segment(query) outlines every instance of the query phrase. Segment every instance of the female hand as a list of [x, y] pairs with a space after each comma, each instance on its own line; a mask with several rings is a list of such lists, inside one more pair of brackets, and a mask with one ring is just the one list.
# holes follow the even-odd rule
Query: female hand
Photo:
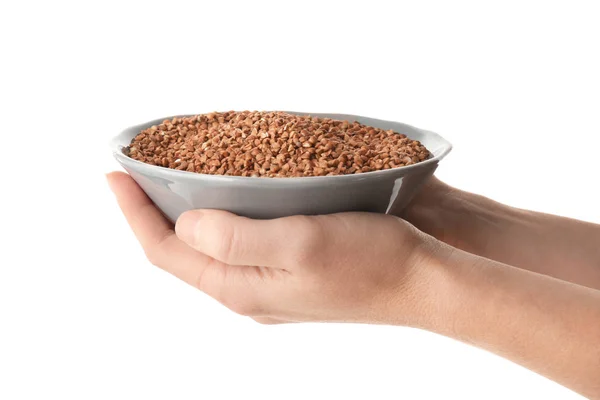
[[178, 220], [175, 230], [128, 175], [114, 172], [107, 178], [127, 219], [151, 262], [203, 291], [237, 313], [253, 317], [260, 322], [305, 321], [338, 321], [418, 325], [424, 317], [422, 288], [427, 278], [425, 262], [434, 254], [443, 252], [438, 242], [396, 217], [376, 214], [350, 213], [308, 217], [299, 216], [268, 220], [253, 220], [214, 210], [201, 210], [185, 213]]
[[402, 217], [419, 229], [452, 246], [473, 254], [514, 266], [600, 290], [600, 225], [572, 219], [510, 207], [487, 198], [453, 188], [433, 177], [426, 184], [404, 211]]
[[[395, 217], [377, 214], [351, 213], [309, 217], [292, 217], [263, 221], [247, 219], [223, 211], [203, 210], [187, 212], [178, 219], [175, 230], [128, 175], [115, 172], [109, 176], [109, 182], [128, 221], [151, 262], [210, 295], [234, 311], [264, 323], [299, 321], [326, 321], [376, 323], [413, 326], [439, 333], [492, 351], [593, 398], [600, 398], [600, 385], [597, 378], [600, 371], [600, 292], [594, 290], [516, 268], [455, 249], [417, 230], [409, 224]], [[562, 268], [570, 270], [567, 262]]]

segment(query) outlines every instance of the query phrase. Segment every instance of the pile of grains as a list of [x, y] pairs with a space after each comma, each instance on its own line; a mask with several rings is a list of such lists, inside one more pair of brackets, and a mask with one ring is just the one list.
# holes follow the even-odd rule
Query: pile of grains
[[231, 111], [170, 119], [144, 130], [135, 137], [124, 153], [130, 157], [149, 164], [197, 173], [254, 177], [297, 177], [354, 174], [387, 169], [414, 164], [431, 157], [429, 151], [419, 142], [396, 132], [367, 126], [359, 123], [307, 116], [298, 116], [282, 112], [235, 112]]

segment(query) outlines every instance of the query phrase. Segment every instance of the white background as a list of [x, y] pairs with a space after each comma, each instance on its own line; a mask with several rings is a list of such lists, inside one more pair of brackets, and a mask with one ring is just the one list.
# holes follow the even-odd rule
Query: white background
[[416, 2], [229, 2], [216, 0], [209, 2], [3, 2], [0, 6], [0, 142], [2, 153], [2, 235], [0, 258], [0, 399], [128, 399], [347, 398], [575, 399], [579, 396], [531, 372], [488, 353], [436, 335], [404, 328], [343, 325], [262, 326], [229, 312], [214, 301], [147, 263], [105, 184], [103, 173], [117, 168], [107, 148], [108, 139], [127, 126], [168, 115], [218, 110], [267, 109], [352, 113], [400, 121], [441, 133], [456, 146], [442, 163], [437, 176], [451, 184], [516, 206], [600, 222], [597, 153], [600, 146], [599, 14], [592, 1]]

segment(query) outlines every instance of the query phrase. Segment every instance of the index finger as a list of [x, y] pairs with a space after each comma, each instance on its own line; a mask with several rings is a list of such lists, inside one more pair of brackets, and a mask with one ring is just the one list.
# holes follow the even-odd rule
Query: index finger
[[[120, 172], [114, 172], [107, 175], [108, 182], [127, 221], [151, 263], [163, 269], [195, 287], [205, 286], [198, 281], [206, 268], [213, 266], [217, 268], [226, 266], [216, 265], [213, 259], [194, 250], [178, 239], [174, 233], [172, 224], [167, 220], [132, 178], [127, 174]], [[210, 274], [203, 277], [213, 276]]]
[[202, 291], [233, 309], [244, 310], [258, 298], [258, 285], [264, 281], [258, 279], [247, 279], [254, 270], [247, 267], [233, 267], [195, 250], [179, 239], [174, 233], [172, 224], [167, 220], [130, 176], [123, 173], [117, 172], [107, 175], [109, 183], [128, 222], [151, 262], [161, 268]]

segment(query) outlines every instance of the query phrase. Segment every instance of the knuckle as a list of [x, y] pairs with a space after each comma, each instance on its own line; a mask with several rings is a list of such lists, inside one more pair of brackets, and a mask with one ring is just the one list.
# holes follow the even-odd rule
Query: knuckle
[[161, 268], [163, 267], [165, 256], [165, 251], [164, 249], [168, 240], [171, 238], [173, 232], [169, 231], [156, 241], [152, 243], [147, 244], [143, 247], [144, 253], [146, 257], [151, 264]]
[[159, 267], [161, 267], [162, 264], [156, 250], [152, 248], [144, 249], [144, 253], [148, 261], [153, 265]]
[[214, 296], [213, 283], [208, 279], [210, 271], [213, 271], [221, 266], [217, 265], [218, 261], [214, 259], [210, 259], [204, 267], [198, 269], [197, 274], [192, 285], [199, 290], [212, 296]]
[[231, 226], [221, 226], [217, 233], [215, 253], [216, 258], [225, 262], [228, 262], [234, 258], [234, 252], [236, 249], [238, 239], [236, 233], [235, 229]]
[[293, 253], [290, 255], [298, 261], [310, 261], [319, 256], [326, 244], [326, 236], [322, 226], [316, 218], [303, 216], [297, 216], [291, 217], [294, 235], [293, 236], [291, 251]]

